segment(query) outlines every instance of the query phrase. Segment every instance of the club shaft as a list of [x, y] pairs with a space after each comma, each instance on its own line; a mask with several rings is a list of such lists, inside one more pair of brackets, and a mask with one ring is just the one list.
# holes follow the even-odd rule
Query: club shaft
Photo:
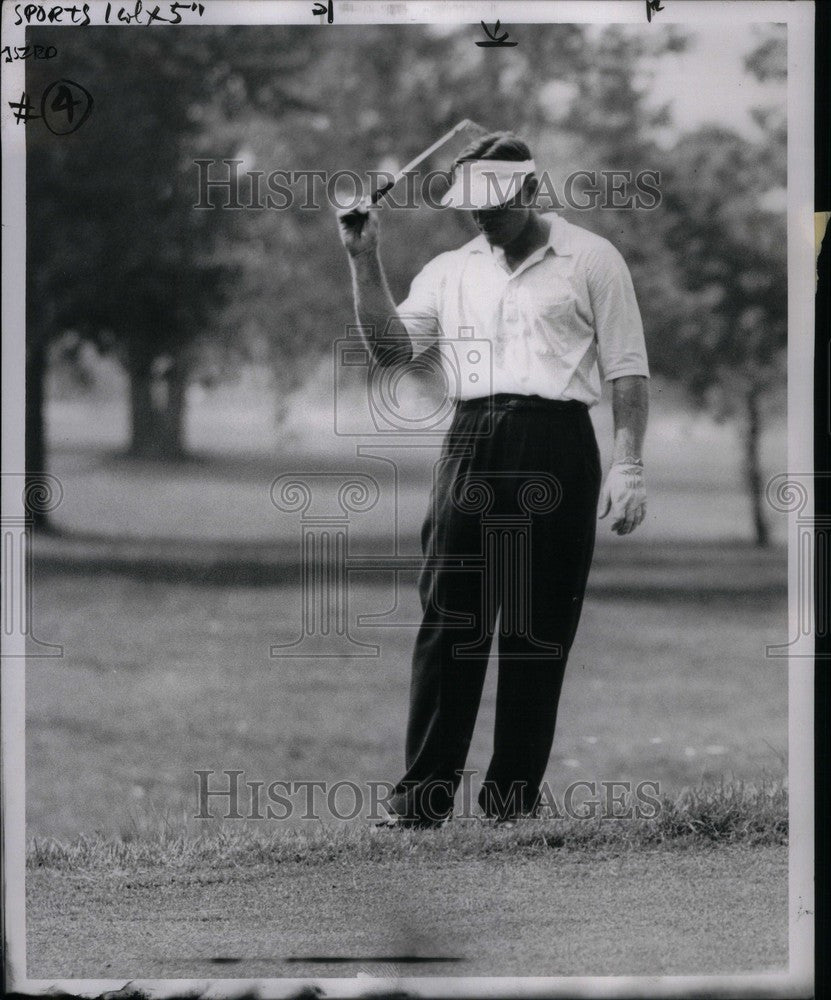
[[370, 198], [370, 203], [375, 204], [393, 188], [407, 174], [448, 141], [458, 132], [472, 124], [470, 120], [466, 119], [457, 124], [444, 135], [423, 151], [393, 176], [391, 180], [373, 192]]

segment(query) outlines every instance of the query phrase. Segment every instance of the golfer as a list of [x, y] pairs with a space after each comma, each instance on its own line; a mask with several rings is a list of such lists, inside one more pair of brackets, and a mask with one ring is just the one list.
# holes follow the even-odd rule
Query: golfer
[[601, 395], [601, 377], [613, 384], [614, 452], [602, 492], [601, 518], [611, 512], [611, 529], [621, 536], [631, 533], [646, 516], [642, 448], [647, 419], [649, 374], [641, 319], [631, 278], [622, 256], [608, 241], [551, 213], [541, 214], [532, 204], [538, 182], [529, 145], [513, 134], [499, 131], [478, 139], [456, 159], [443, 205], [469, 211], [480, 234], [463, 246], [435, 257], [414, 277], [407, 300], [394, 305], [379, 256], [379, 221], [374, 206], [339, 215], [340, 233], [350, 260], [356, 311], [376, 370], [413, 363], [420, 344], [469, 336], [490, 348], [490, 366], [481, 370], [453, 369], [455, 410], [435, 472], [433, 493], [422, 533], [424, 562], [419, 584], [423, 617], [414, 647], [405, 772], [387, 804], [391, 827], [439, 826], [451, 817], [476, 719], [493, 636], [498, 629], [499, 668], [493, 754], [478, 800], [485, 816], [504, 824], [535, 813], [553, 740], [563, 676], [579, 620], [593, 550], [602, 476], [598, 449], [589, 412]]

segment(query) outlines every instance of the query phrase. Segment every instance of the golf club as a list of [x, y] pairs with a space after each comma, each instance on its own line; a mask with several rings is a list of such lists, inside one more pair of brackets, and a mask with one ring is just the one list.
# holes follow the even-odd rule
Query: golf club
[[[485, 130], [470, 119], [463, 119], [440, 138], [416, 156], [383, 185], [375, 190], [370, 196], [369, 203], [375, 205], [393, 189], [406, 174], [421, 164], [421, 163], [463, 129], [470, 128], [478, 129], [484, 132]], [[342, 220], [348, 220], [360, 236], [365, 220], [365, 213], [355, 209], [342, 216]]]

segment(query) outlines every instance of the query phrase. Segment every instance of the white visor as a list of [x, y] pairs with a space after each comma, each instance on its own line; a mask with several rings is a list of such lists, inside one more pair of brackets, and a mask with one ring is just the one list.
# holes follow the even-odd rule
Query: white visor
[[441, 206], [468, 210], [497, 208], [511, 201], [519, 192], [525, 179], [536, 171], [534, 160], [518, 161], [494, 160], [472, 160], [462, 162], [456, 166], [451, 187], [441, 200]]

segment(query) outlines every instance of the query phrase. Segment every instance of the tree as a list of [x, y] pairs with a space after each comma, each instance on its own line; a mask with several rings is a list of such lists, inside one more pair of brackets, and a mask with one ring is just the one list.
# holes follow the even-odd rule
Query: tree
[[[784, 122], [771, 111], [757, 113], [765, 138], [753, 143], [720, 129], [700, 130], [666, 151], [656, 140], [668, 112], [651, 104], [647, 68], [656, 56], [683, 48], [686, 39], [671, 27], [647, 34], [616, 26], [593, 32], [576, 25], [512, 26], [515, 49], [483, 49], [472, 45], [469, 28], [369, 25], [346, 29], [349, 44], [332, 44], [332, 32], [313, 26], [200, 28], [147, 32], [124, 29], [33, 29], [33, 41], [56, 44], [64, 62], [32, 62], [27, 86], [34, 94], [58, 74], [79, 80], [96, 96], [94, 113], [79, 131], [60, 138], [28, 125], [29, 234], [28, 347], [30, 469], [42, 469], [41, 376], [49, 340], [66, 328], [117, 352], [130, 373], [133, 453], [161, 457], [181, 454], [185, 386], [207, 367], [221, 372], [237, 360], [269, 358], [279, 393], [291, 390], [353, 319], [348, 268], [323, 186], [318, 186], [319, 209], [304, 208], [301, 197], [284, 210], [193, 211], [197, 193], [195, 159], [247, 159], [241, 170], [365, 171], [400, 166], [461, 118], [473, 118], [489, 129], [509, 128], [528, 136], [541, 166], [562, 179], [573, 169], [661, 170], [664, 203], [655, 211], [564, 211], [565, 216], [610, 238], [630, 264], [642, 308], [653, 370], [685, 383], [698, 403], [726, 411], [741, 397], [748, 484], [758, 498], [758, 431], [781, 373], [782, 307], [782, 218], [773, 201], [758, 196], [784, 182]], [[422, 209], [384, 212], [384, 260], [397, 301], [422, 263], [474, 235], [464, 214]], [[783, 72], [781, 36], [774, 30], [747, 62], [750, 70], [767, 79]], [[450, 146], [423, 166], [447, 167], [458, 147]], [[756, 502], [757, 537], [765, 532]]]
[[[364, 177], [368, 169], [399, 167], [462, 118], [471, 118], [489, 130], [511, 129], [528, 136], [545, 168], [565, 166], [564, 149], [573, 152], [580, 164], [631, 164], [633, 144], [645, 145], [644, 130], [663, 120], [662, 115], [644, 111], [645, 92], [632, 84], [639, 59], [680, 43], [676, 31], [660, 32], [660, 42], [644, 42], [636, 33], [606, 33], [595, 41], [578, 25], [552, 24], [543, 30], [524, 24], [511, 29], [520, 44], [514, 49], [483, 49], [474, 45], [469, 26], [440, 31], [420, 26], [362, 26], [348, 44], [332, 45], [320, 53], [309, 95], [322, 110], [308, 119], [298, 118], [273, 138], [266, 119], [252, 127], [251, 150], [258, 167], [270, 165], [293, 169], [352, 170]], [[330, 207], [308, 212], [295, 203], [290, 210], [255, 214], [248, 231], [262, 249], [238, 306], [269, 343], [280, 386], [296, 386], [305, 372], [304, 359], [319, 357], [354, 319], [347, 266]], [[476, 235], [463, 213], [383, 209], [383, 257], [395, 300], [403, 298], [413, 274], [432, 257]], [[463, 135], [424, 164], [421, 172], [446, 166], [471, 137]], [[574, 88], [578, 99], [566, 105], [557, 95], [558, 83]], [[654, 165], [654, 159], [643, 153], [635, 162]], [[626, 145], [622, 158], [606, 151]], [[631, 242], [640, 251], [645, 242], [634, 238]], [[590, 117], [584, 109], [598, 104]]]
[[43, 379], [49, 341], [67, 328], [118, 353], [130, 376], [131, 453], [147, 457], [174, 458], [182, 455], [185, 388], [198, 340], [220, 325], [222, 312], [236, 289], [243, 263], [234, 212], [193, 210], [197, 194], [194, 160], [201, 155], [218, 160], [236, 155], [250, 109], [269, 107], [284, 117], [310, 108], [297, 81], [307, 67], [288, 34], [269, 40], [234, 27], [148, 31], [109, 27], [33, 31], [35, 43], [57, 47], [57, 59], [30, 63], [27, 87], [36, 96], [57, 75], [81, 82], [95, 98], [93, 113], [80, 130], [58, 137], [31, 121], [27, 138], [28, 231], [27, 430], [29, 470], [43, 470]]
[[[784, 202], [787, 145], [784, 112], [775, 108], [755, 111], [762, 138], [755, 142], [723, 128], [705, 127], [681, 138], [673, 150], [663, 187], [666, 221], [662, 251], [676, 272], [675, 288], [661, 298], [663, 317], [655, 331], [651, 355], [654, 368], [685, 384], [695, 404], [710, 410], [718, 419], [737, 418], [742, 440], [744, 481], [750, 502], [754, 538], [759, 547], [769, 544], [769, 528], [764, 508], [760, 444], [765, 415], [780, 402], [786, 379], [787, 313], [786, 215]], [[784, 76], [784, 35], [775, 31], [748, 57], [747, 66], [760, 77]]]
[[[521, 49], [487, 51], [472, 45], [468, 28], [440, 31], [416, 26], [361, 26], [346, 45], [331, 45], [331, 35], [315, 27], [201, 28], [138, 33], [129, 29], [38, 30], [37, 42], [57, 45], [62, 65], [31, 64], [29, 87], [35, 93], [58, 72], [84, 83], [97, 98], [93, 115], [79, 132], [60, 138], [32, 129], [29, 156], [31, 243], [30, 349], [32, 354], [31, 442], [39, 441], [39, 385], [45, 353], [38, 347], [66, 327], [117, 351], [130, 374], [133, 454], [163, 457], [181, 454], [184, 387], [204, 355], [246, 358], [265, 347], [283, 391], [300, 382], [308, 360], [327, 348], [352, 319], [348, 272], [330, 207], [311, 211], [296, 203], [284, 212], [192, 211], [196, 190], [194, 160], [233, 158], [245, 147], [256, 169], [356, 170], [403, 163], [462, 117], [472, 117], [489, 128], [514, 128], [536, 138], [574, 139], [586, 125], [576, 108], [557, 126], [545, 101], [531, 98], [550, 80], [584, 80], [589, 95], [604, 51], [575, 25], [552, 25], [543, 32], [520, 26]], [[403, 297], [411, 275], [429, 258], [472, 235], [458, 213], [446, 212], [438, 226], [435, 213], [425, 210], [385, 213], [385, 257], [396, 297]], [[623, 43], [618, 76], [624, 79], [636, 42]], [[451, 147], [424, 167], [445, 166], [452, 156]], [[614, 134], [632, 135], [631, 121], [619, 123]], [[594, 137], [608, 132], [598, 121]]]

